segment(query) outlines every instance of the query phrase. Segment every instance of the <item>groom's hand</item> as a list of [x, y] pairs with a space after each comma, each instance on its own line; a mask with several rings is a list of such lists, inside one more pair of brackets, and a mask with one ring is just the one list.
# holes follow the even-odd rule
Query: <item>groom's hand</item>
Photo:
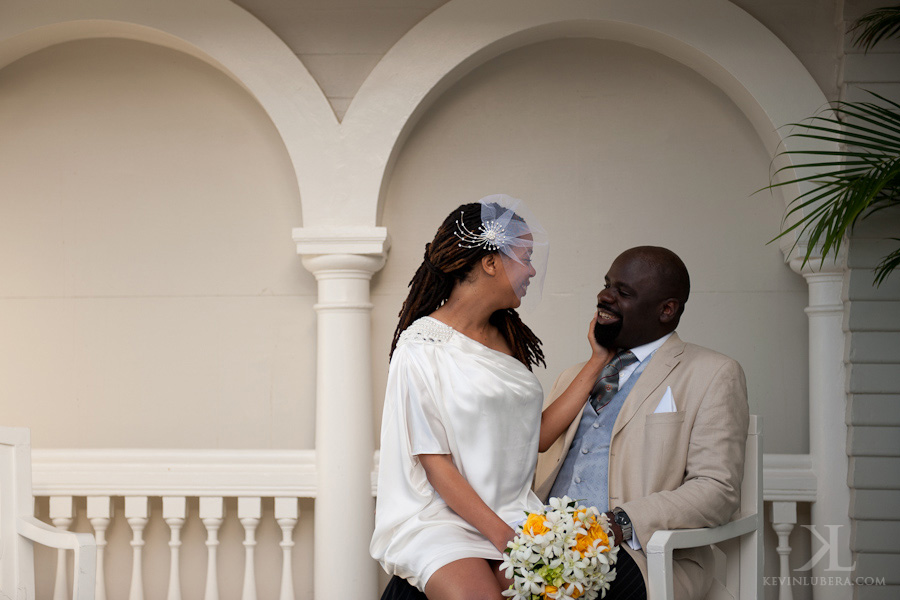
[[611, 532], [612, 531], [614, 539], [613, 540], [614, 545], [618, 546], [622, 544], [623, 540], [623, 533], [621, 528], [615, 521], [615, 514], [611, 511], [607, 511], [609, 512], [603, 513], [606, 515]]

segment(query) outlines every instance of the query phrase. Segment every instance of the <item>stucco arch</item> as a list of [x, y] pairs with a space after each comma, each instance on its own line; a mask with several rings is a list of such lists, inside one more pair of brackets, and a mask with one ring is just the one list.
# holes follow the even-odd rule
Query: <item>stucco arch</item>
[[340, 177], [346, 184], [341, 191], [350, 213], [362, 224], [374, 224], [381, 219], [384, 190], [394, 160], [407, 134], [436, 97], [474, 68], [511, 49], [554, 38], [589, 37], [625, 42], [650, 49], [687, 65], [721, 88], [748, 117], [771, 155], [780, 143], [790, 146], [779, 126], [804, 119], [826, 103], [826, 98], [804, 66], [774, 34], [747, 13], [726, 0], [649, 0], [642, 2], [615, 0], [600, 3], [587, 0], [502, 0], [486, 3], [475, 0], [453, 0], [427, 17], [398, 42], [372, 72], [355, 97], [342, 123], [344, 163], [354, 168]]
[[266, 111], [281, 136], [295, 171], [302, 203], [328, 202], [335, 161], [332, 146], [337, 137], [337, 119], [315, 80], [284, 42], [254, 17], [228, 0], [197, 0], [190, 2], [163, 0], [148, 3], [140, 0], [68, 2], [64, 0], [36, 3], [23, 0], [5, 10], [4, 19], [0, 20], [0, 69], [25, 55], [56, 44], [81, 39], [118, 37], [148, 42], [189, 54], [223, 72], [241, 85]]

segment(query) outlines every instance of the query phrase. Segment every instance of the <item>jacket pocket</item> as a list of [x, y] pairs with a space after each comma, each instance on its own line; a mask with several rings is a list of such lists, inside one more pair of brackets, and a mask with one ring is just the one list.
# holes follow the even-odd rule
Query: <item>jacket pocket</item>
[[657, 491], [676, 489], [683, 481], [689, 437], [684, 431], [685, 411], [678, 411], [670, 413], [659, 413], [646, 415], [643, 436], [643, 454], [641, 468], [641, 478], [645, 494]]
[[657, 424], [661, 424], [680, 423], [684, 421], [685, 415], [685, 411], [678, 411], [674, 412], [667, 412], [650, 414], [646, 416], [645, 426], [649, 426]]

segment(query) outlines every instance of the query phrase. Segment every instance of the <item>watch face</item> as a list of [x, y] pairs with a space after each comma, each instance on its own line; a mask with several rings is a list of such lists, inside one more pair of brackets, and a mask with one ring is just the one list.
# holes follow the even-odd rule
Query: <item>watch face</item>
[[624, 511], [619, 511], [615, 513], [615, 522], [621, 526], [630, 524], [630, 519]]

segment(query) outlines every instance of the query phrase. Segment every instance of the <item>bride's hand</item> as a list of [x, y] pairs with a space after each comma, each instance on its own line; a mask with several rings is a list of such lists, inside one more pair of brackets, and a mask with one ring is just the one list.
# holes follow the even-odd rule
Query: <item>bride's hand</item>
[[594, 329], [597, 322], [597, 315], [596, 311], [590, 323], [587, 337], [591, 348], [592, 354], [591, 359], [601, 361], [604, 365], [609, 363], [615, 353], [613, 351], [602, 346], [597, 342], [594, 333]]

